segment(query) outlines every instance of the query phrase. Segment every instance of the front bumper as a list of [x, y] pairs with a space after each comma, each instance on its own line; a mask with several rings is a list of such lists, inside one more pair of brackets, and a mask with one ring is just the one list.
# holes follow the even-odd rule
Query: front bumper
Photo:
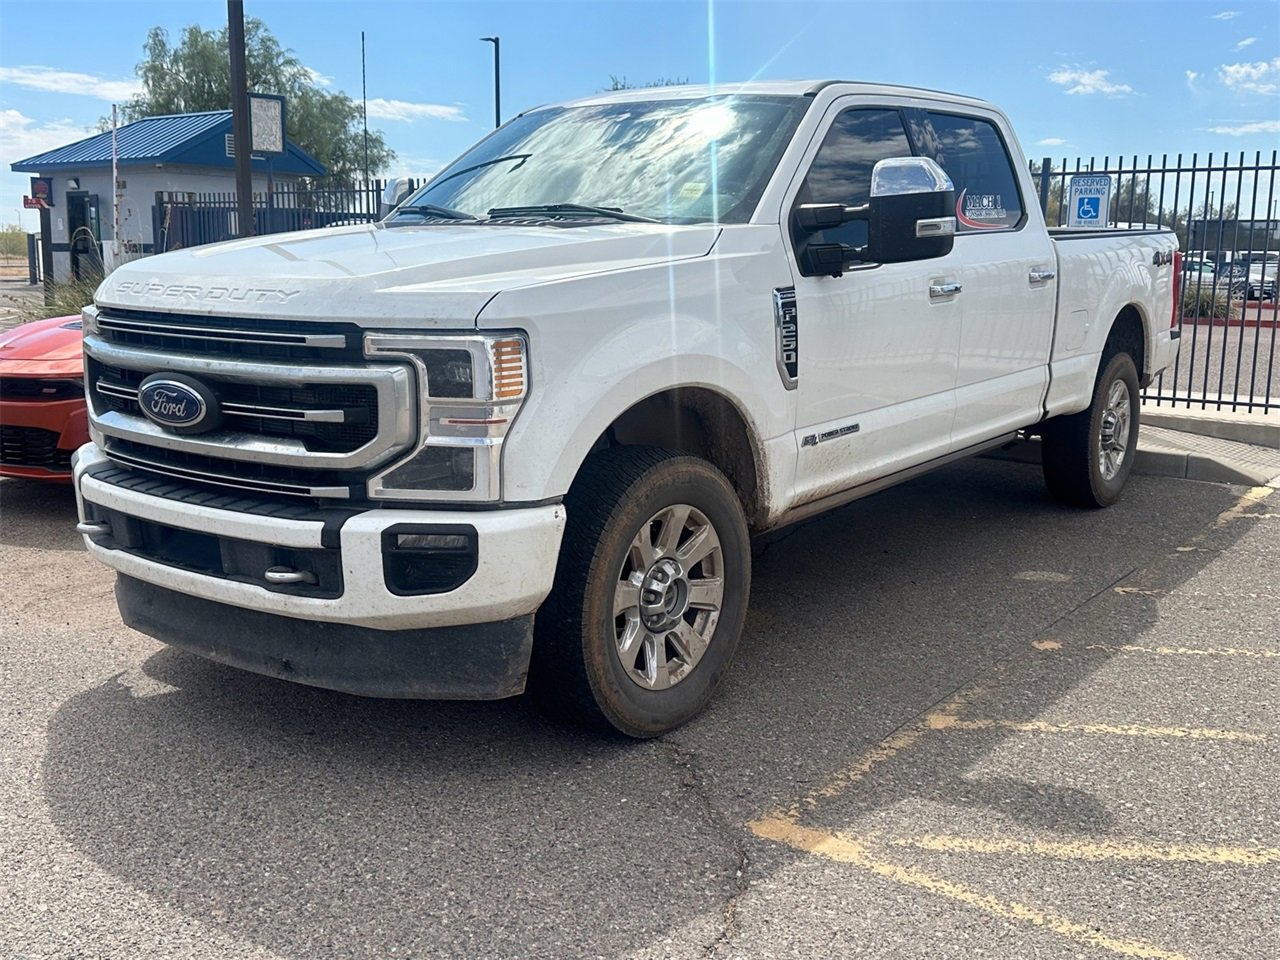
[[[336, 541], [343, 592], [335, 597], [306, 596], [261, 584], [212, 576], [107, 546], [87, 536], [84, 541], [90, 554], [125, 575], [181, 593], [264, 613], [386, 630], [449, 626], [505, 620], [534, 612], [551, 589], [565, 518], [561, 504], [529, 508], [461, 511], [437, 510], [373, 509], [348, 516], [335, 531], [335, 523], [229, 510], [145, 494], [97, 479], [90, 471], [108, 459], [91, 443], [78, 451], [75, 467], [77, 503], [81, 521], [91, 518], [86, 503], [170, 528], [216, 534], [224, 539], [303, 551], [319, 550]], [[383, 532], [404, 524], [444, 527], [464, 523], [476, 529], [479, 548], [475, 572], [460, 587], [445, 593], [404, 597], [391, 592], [383, 577]]]
[[[87, 552], [121, 574], [118, 596], [126, 622], [161, 640], [246, 669], [354, 692], [387, 696], [480, 697], [475, 660], [461, 657], [458, 650], [490, 651], [492, 661], [508, 665], [498, 672], [510, 678], [509, 664], [524, 658], [517, 671], [522, 687], [533, 614], [551, 590], [565, 519], [563, 505], [466, 511], [381, 509], [312, 512], [286, 509], [253, 509], [232, 497], [205, 496], [174, 499], [160, 480], [148, 488], [119, 480], [120, 473], [94, 444], [87, 444], [75, 456], [75, 484], [80, 521], [110, 519], [133, 526], [132, 536], [85, 535]], [[392, 590], [384, 560], [389, 535], [405, 527], [447, 531], [463, 526], [475, 531], [474, 571], [450, 590], [420, 594]], [[320, 586], [269, 584], [264, 572], [281, 557], [322, 557]], [[399, 659], [406, 684], [372, 681], [358, 668], [367, 658], [379, 676], [395, 676], [391, 661]], [[470, 679], [442, 670], [445, 662], [471, 662]], [[494, 683], [488, 695], [510, 695], [511, 682]], [[194, 544], [189, 557], [177, 548]]]
[[418, 699], [498, 699], [520, 694], [524, 689], [532, 648], [533, 614], [500, 622], [419, 630], [376, 630], [352, 625], [305, 621], [242, 609], [178, 593], [122, 575], [117, 579], [116, 596], [124, 624], [173, 646], [214, 661], [267, 676], [363, 696]]
[[0, 429], [4, 430], [3, 455], [0, 459], [0, 476], [20, 477], [66, 483], [72, 478], [68, 458], [78, 447], [88, 441], [87, 410], [83, 397], [46, 401], [0, 401]]

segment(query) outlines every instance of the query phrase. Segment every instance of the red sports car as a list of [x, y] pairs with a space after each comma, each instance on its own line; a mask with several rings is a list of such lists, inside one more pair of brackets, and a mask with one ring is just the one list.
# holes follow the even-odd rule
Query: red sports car
[[70, 456], [74, 450], [88, 440], [87, 417], [83, 383], [81, 318], [72, 316], [29, 322], [0, 333], [0, 475], [67, 482], [71, 480]]

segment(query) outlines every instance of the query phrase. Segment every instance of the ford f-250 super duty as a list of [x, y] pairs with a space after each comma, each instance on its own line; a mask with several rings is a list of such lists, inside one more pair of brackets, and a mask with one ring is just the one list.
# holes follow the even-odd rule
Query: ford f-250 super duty
[[628, 91], [528, 111], [487, 136], [379, 223], [245, 239], [139, 260], [112, 273], [83, 317], [92, 438], [74, 464], [80, 519], [89, 553], [118, 570], [117, 597], [126, 624], [212, 660], [295, 681], [373, 696], [499, 698], [532, 689], [631, 736], [656, 736], [701, 710], [726, 671], [743, 628], [751, 579], [749, 538], [1023, 434], [1040, 435], [1048, 489], [1065, 501], [1103, 507], [1118, 497], [1135, 459], [1139, 390], [1175, 358], [1175, 236], [1160, 230], [1069, 234], [1047, 231], [1024, 158], [1003, 113], [980, 100], [896, 86], [824, 82]]

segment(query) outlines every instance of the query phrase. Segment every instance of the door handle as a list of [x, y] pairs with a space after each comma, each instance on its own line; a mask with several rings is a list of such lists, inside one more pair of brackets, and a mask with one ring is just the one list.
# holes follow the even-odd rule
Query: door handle
[[1028, 276], [1029, 282], [1033, 285], [1046, 283], [1054, 279], [1056, 275], [1055, 271], [1051, 270], [1032, 270]]
[[931, 299], [939, 299], [954, 296], [962, 292], [962, 284], [954, 282], [946, 283], [934, 283], [929, 285], [929, 295]]

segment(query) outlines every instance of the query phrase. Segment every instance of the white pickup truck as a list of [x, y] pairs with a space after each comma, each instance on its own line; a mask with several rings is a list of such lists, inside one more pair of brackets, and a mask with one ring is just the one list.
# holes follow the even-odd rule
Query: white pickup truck
[[703, 708], [729, 665], [748, 609], [751, 537], [1023, 435], [1040, 435], [1048, 489], [1067, 502], [1103, 507], [1118, 498], [1134, 460], [1140, 392], [1177, 354], [1175, 236], [1168, 231], [1048, 232], [1025, 161], [1004, 114], [981, 100], [898, 86], [817, 82], [627, 91], [529, 110], [489, 135], [378, 223], [238, 240], [139, 260], [113, 272], [83, 316], [92, 439], [74, 463], [82, 534], [91, 555], [118, 570], [117, 601], [128, 626], [207, 658], [276, 677], [377, 697], [500, 698], [531, 689], [593, 722], [635, 737], [657, 736]]

